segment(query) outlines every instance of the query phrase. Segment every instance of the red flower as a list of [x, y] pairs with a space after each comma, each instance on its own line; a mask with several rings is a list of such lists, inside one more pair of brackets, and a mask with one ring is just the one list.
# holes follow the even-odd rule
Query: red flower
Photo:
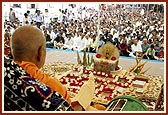
[[99, 58], [101, 57], [101, 54], [96, 54], [96, 57]]
[[117, 65], [115, 69], [115, 70], [119, 70], [120, 69]]
[[111, 60], [116, 60], [116, 57], [112, 57]]

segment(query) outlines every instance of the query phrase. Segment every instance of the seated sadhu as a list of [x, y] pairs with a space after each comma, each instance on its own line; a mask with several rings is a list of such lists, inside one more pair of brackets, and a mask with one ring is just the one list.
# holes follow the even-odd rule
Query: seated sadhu
[[28, 73], [35, 78], [47, 85], [54, 90], [58, 92], [70, 103], [71, 103], [69, 94], [67, 92], [66, 88], [62, 85], [58, 79], [51, 77], [47, 74], [43, 73], [40, 69], [44, 64], [45, 63], [46, 51], [45, 39], [41, 31], [37, 28], [30, 26], [23, 26], [17, 29], [16, 29], [12, 36], [12, 40], [11, 45], [14, 62], [18, 64], [21, 67]]
[[[81, 103], [76, 100], [75, 100], [72, 102], [71, 103], [70, 97], [66, 89], [61, 83], [59, 80], [53, 77], [52, 77], [47, 74], [43, 73], [40, 69], [44, 64], [45, 63], [46, 51], [45, 39], [42, 33], [38, 28], [31, 26], [22, 26], [15, 30], [12, 36], [11, 45], [11, 49], [14, 61], [14, 63], [16, 63], [18, 65], [29, 74], [30, 74], [31, 77], [33, 77], [41, 82], [45, 84], [51, 88], [56, 91], [66, 99], [73, 108], [75, 110], [84, 110], [88, 109], [84, 107], [82, 105], [83, 100]], [[93, 108], [92, 110], [97, 110]]]

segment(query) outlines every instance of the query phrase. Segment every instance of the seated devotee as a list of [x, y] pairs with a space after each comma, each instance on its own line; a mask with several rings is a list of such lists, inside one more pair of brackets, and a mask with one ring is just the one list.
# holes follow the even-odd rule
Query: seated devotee
[[[67, 92], [65, 87], [62, 86], [62, 85], [57, 79], [53, 78], [39, 70], [43, 65], [45, 61], [46, 50], [45, 41], [46, 41], [44, 36], [40, 30], [34, 27], [30, 26], [23, 26], [18, 29], [16, 29], [12, 36], [11, 44], [12, 52], [15, 63], [16, 63], [32, 76], [49, 86], [53, 89], [57, 91], [66, 99], [70, 102], [69, 96]], [[25, 41], [26, 39], [26, 43]], [[56, 84], [58, 85], [55, 85]]]
[[57, 42], [55, 47], [57, 48], [55, 49], [63, 49], [64, 45], [62, 40], [59, 40], [59, 42]]
[[147, 48], [146, 55], [147, 55], [149, 59], [154, 60], [158, 60], [158, 58], [155, 54], [155, 51], [153, 43], [148, 49]]
[[112, 43], [113, 43], [113, 35], [112, 34], [108, 34], [108, 36], [106, 42], [108, 42], [108, 41]]
[[5, 30], [4, 39], [4, 52], [5, 56], [6, 56], [12, 59], [11, 51], [10, 46], [10, 42], [11, 38], [9, 32], [8, 34], [8, 30]]
[[[83, 110], [83, 108], [79, 102], [77, 101], [71, 102], [69, 94], [66, 89], [57, 78], [49, 76], [48, 74], [43, 73], [40, 69], [44, 64], [45, 63], [46, 51], [45, 39], [43, 34], [38, 28], [31, 26], [22, 26], [15, 30], [15, 31], [12, 36], [11, 47], [14, 60], [12, 62], [13, 65], [16, 65], [11, 68], [17, 67], [16, 68], [16, 69], [9, 71], [15, 71], [19, 70], [17, 68], [24, 70], [25, 72], [29, 74], [30, 78], [32, 78], [36, 79], [40, 82], [43, 83], [52, 89], [57, 92], [67, 100], [69, 104], [71, 104], [74, 110]], [[12, 73], [11, 73], [12, 75], [14, 74]], [[25, 76], [24, 73], [23, 76]], [[25, 41], [26, 39], [26, 43]]]
[[157, 56], [159, 60], [164, 60], [164, 47], [161, 46], [160, 49], [159, 53], [158, 51], [158, 56]]
[[98, 48], [100, 48], [104, 43], [105, 45], [104, 37], [101, 33], [99, 37], [100, 39], [98, 41]]
[[118, 38], [114, 38], [113, 44], [118, 48], [119, 48], [119, 46], [120, 42], [119, 42]]
[[146, 53], [146, 52], [149, 47], [148, 41], [146, 37], [142, 39], [144, 40], [143, 41], [141, 45], [142, 49], [142, 52], [145, 53]]
[[93, 35], [91, 40], [90, 43], [90, 47], [89, 52], [91, 52], [95, 53], [96, 51], [96, 50], [98, 43], [96, 39], [96, 35]]
[[86, 44], [85, 42], [86, 46], [86, 51], [89, 51], [90, 49], [90, 45], [91, 39], [89, 34], [86, 34], [85, 37], [86, 41], [85, 39]]
[[56, 35], [53, 30], [54, 29], [48, 29], [48, 33], [50, 36], [52, 44], [54, 40], [56, 36]]
[[68, 37], [65, 39], [65, 43], [63, 47], [63, 49], [72, 49], [73, 44], [73, 40], [71, 36], [72, 36], [69, 32], [66, 36]]
[[50, 36], [47, 32], [47, 30], [44, 30], [44, 34], [46, 41], [46, 47], [51, 47], [51, 43], [52, 45]]
[[31, 20], [27, 13], [24, 13], [23, 24], [24, 25], [29, 25], [31, 21]]
[[158, 56], [158, 52], [159, 52], [161, 45], [160, 47], [160, 43], [158, 39], [154, 39], [154, 43], [155, 55]]
[[86, 48], [86, 38], [84, 36], [86, 35], [83, 33], [82, 32], [81, 36], [80, 36], [76, 38], [75, 38], [73, 42], [74, 42], [73, 49], [73, 50], [78, 51], [83, 51], [84, 48]]
[[119, 44], [120, 54], [122, 56], [129, 56], [128, 44], [127, 43], [126, 39], [123, 39], [121, 44]]
[[63, 44], [65, 43], [65, 40], [63, 36], [63, 33], [59, 33], [55, 39], [54, 40], [54, 47], [58, 49], [63, 48]]
[[133, 45], [132, 43], [131, 48], [132, 52], [130, 52], [129, 56], [134, 57], [136, 57], [136, 54], [138, 54], [138, 56], [141, 56], [142, 52], [142, 49], [141, 44], [139, 44], [137, 39], [134, 39], [133, 41]]

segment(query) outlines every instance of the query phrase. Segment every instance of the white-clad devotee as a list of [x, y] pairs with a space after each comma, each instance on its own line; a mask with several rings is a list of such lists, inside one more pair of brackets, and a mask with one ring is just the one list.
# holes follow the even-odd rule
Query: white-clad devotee
[[64, 49], [70, 49], [70, 51], [73, 47], [74, 42], [73, 41], [72, 36], [69, 32], [66, 36], [65, 42], [63, 48]]
[[131, 50], [132, 50], [130, 54], [131, 57], [136, 57], [136, 53], [138, 53], [140, 56], [142, 53], [142, 49], [141, 44], [139, 44], [137, 39], [135, 39], [134, 38], [133, 43], [131, 46]]
[[44, 15], [44, 26], [45, 24], [46, 28], [49, 28], [49, 25], [51, 21], [50, 18], [51, 18], [49, 13], [47, 8], [46, 10], [45, 8], [45, 11], [43, 15]]
[[74, 40], [73, 50], [80, 51], [82, 51], [85, 47], [86, 49], [86, 38], [84, 36], [86, 35], [83, 34], [79, 37], [78, 37], [75, 39]]
[[44, 18], [40, 11], [41, 10], [37, 10], [36, 19], [36, 24], [39, 29], [40, 29], [40, 27], [44, 22]]

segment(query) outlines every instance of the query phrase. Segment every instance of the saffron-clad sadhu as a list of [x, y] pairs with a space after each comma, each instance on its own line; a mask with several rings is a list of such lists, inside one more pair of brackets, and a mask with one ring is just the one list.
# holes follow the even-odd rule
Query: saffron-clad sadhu
[[[89, 85], [90, 81], [88, 81], [88, 84], [83, 86], [76, 98], [72, 100], [72, 102], [71, 103], [70, 97], [66, 89], [57, 78], [49, 76], [48, 74], [43, 73], [40, 69], [44, 64], [45, 63], [46, 53], [46, 41], [44, 36], [40, 29], [36, 28], [38, 27], [28, 26], [22, 26], [15, 30], [12, 36], [11, 45], [11, 49], [14, 61], [16, 63], [22, 68], [29, 74], [30, 74], [30, 77], [33, 77], [41, 82], [45, 84], [60, 94], [70, 103], [74, 110], [80, 111], [83, 110], [98, 110], [92, 106], [90, 106], [91, 100], [93, 96], [95, 87], [92, 87], [94, 83], [94, 81], [90, 84]], [[86, 97], [90, 100], [85, 100], [86, 98]], [[90, 95], [91, 97], [87, 96]], [[92, 92], [91, 90], [92, 88]]]
[[[69, 95], [66, 89], [61, 83], [59, 80], [44, 73], [39, 69], [44, 65], [46, 56], [46, 44], [44, 36], [40, 29], [37, 28], [32, 26], [22, 26], [15, 30], [12, 36], [11, 47], [13, 57], [14, 61], [28, 73], [33, 77], [47, 85], [51, 88], [59, 93], [71, 104], [70, 96]], [[81, 108], [82, 110], [82, 107]], [[75, 111], [75, 108], [74, 109]]]

